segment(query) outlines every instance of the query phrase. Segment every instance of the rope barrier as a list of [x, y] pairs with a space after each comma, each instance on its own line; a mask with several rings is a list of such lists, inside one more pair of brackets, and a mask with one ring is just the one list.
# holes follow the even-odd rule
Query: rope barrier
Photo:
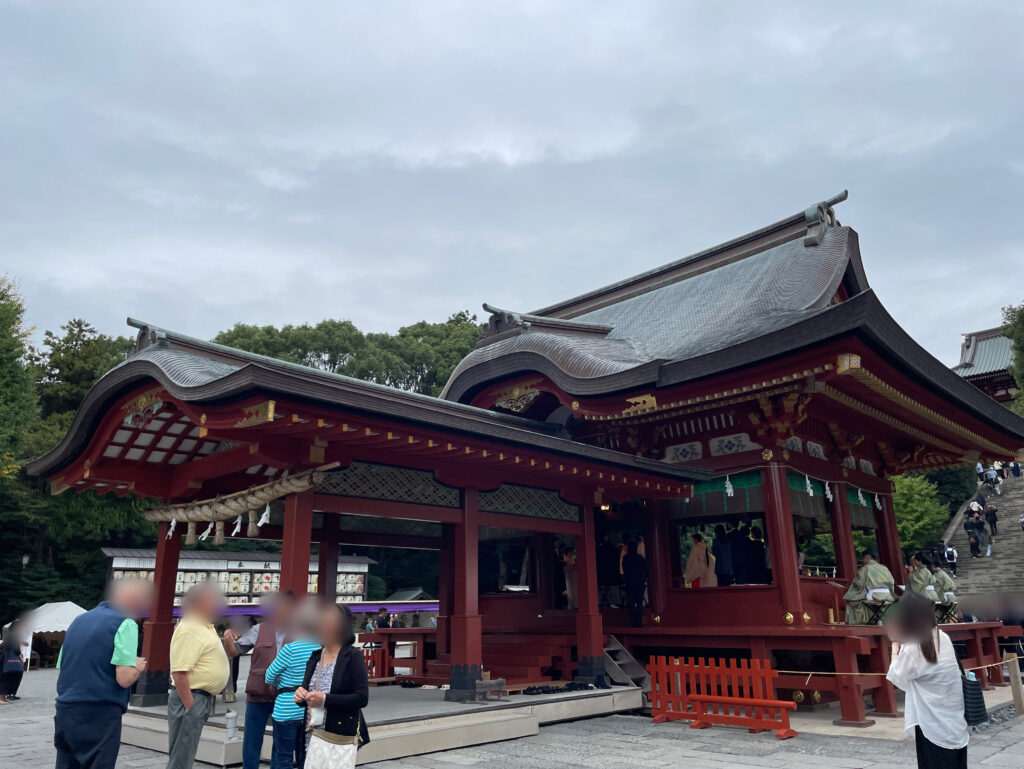
[[[784, 670], [775, 671], [780, 674], [806, 675], [805, 686], [809, 684], [811, 678], [815, 676], [884, 676], [886, 673], [876, 672], [848, 672], [826, 671], [785, 670]], [[979, 670], [1015, 662], [1021, 659], [1021, 656], [1016, 654], [1003, 660], [979, 666], [964, 668], [965, 672]]]

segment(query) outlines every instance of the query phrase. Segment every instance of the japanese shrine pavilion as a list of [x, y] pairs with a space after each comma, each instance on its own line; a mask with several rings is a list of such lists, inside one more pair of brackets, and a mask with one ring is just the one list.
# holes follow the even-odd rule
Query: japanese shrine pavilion
[[[282, 540], [281, 588], [306, 593], [312, 542], [319, 543], [320, 590], [332, 599], [339, 544], [437, 549], [440, 579], [437, 653], [426, 672], [451, 686], [450, 699], [470, 697], [482, 671], [519, 679], [552, 673], [602, 680], [606, 637], [612, 633], [640, 659], [649, 654], [715, 653], [770, 658], [783, 670], [830, 671], [835, 675], [782, 674], [779, 685], [798, 702], [840, 699], [843, 723], [869, 724], [862, 694], [873, 691], [878, 715], [896, 713], [893, 689], [884, 679], [890, 649], [880, 627], [842, 625], [840, 597], [858, 568], [853, 532], [872, 541], [900, 584], [905, 577], [888, 476], [1017, 455], [1024, 443], [1024, 422], [928, 354], [886, 313], [864, 275], [856, 231], [837, 222], [833, 207], [846, 193], [746, 236], [529, 314], [485, 307], [491, 315], [477, 346], [456, 368], [440, 399], [421, 396], [235, 350], [133, 320], [139, 340], [126, 362], [106, 374], [86, 397], [65, 440], [28, 469], [50, 481], [54, 493], [89, 490], [151, 499], [146, 516], [160, 522], [155, 580], [160, 598], [144, 630], [149, 667], [136, 699], [152, 703], [165, 696], [175, 576], [181, 539], [212, 525], [221, 544], [240, 514], [246, 523], [238, 535]], [[690, 589], [681, 576], [687, 533], [741, 519], [763, 528], [771, 563], [769, 583]], [[599, 609], [595, 550], [604, 533], [642, 537], [651, 580], [644, 628], [628, 628], [624, 609]], [[948, 626], [977, 665], [997, 660], [999, 636], [1013, 632], [994, 622]], [[561, 600], [566, 577], [552, 555], [556, 538], [575, 545], [578, 593], [568, 605]], [[801, 568], [801, 547], [812, 541], [834, 541], [834, 551], [815, 573]], [[1002, 683], [998, 667], [984, 683]], [[270, 504], [270, 523], [256, 520]]]

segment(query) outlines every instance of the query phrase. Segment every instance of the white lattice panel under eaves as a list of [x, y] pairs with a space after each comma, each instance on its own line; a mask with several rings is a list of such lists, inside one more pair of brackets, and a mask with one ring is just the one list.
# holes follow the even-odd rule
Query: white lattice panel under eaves
[[316, 490], [320, 493], [332, 495], [384, 500], [453, 508], [460, 507], [460, 490], [439, 483], [431, 472], [370, 463], [354, 462], [346, 468], [325, 473]]
[[571, 522], [580, 522], [580, 508], [563, 500], [557, 491], [510, 484], [505, 484], [493, 491], [480, 492], [478, 496], [478, 509], [484, 512], [500, 513]]

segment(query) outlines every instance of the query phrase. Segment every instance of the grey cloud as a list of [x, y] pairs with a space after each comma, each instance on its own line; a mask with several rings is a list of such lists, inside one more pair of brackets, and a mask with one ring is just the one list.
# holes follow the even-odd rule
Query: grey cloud
[[954, 362], [961, 331], [997, 324], [1001, 305], [1019, 301], [1024, 252], [1013, 232], [1024, 189], [1019, 37], [1024, 11], [1001, 3], [931, 3], [927, 15], [915, 7], [870, 2], [844, 9], [808, 2], [701, 4], [585, 2], [569, 3], [375, 3], [362, 6], [262, 3], [0, 3], [0, 269], [19, 278], [30, 304], [30, 321], [45, 329], [80, 314], [110, 333], [121, 333], [128, 313], [207, 337], [239, 320], [275, 324], [346, 316], [367, 329], [386, 329], [488, 302], [528, 310], [739, 235], [849, 187], [839, 218], [858, 229], [869, 277], [895, 318], [941, 360]]

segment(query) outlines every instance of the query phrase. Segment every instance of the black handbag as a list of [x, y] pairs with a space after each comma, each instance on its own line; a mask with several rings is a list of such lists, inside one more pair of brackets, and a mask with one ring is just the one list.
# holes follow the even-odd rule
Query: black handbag
[[968, 726], [976, 726], [987, 722], [989, 718], [984, 699], [981, 681], [976, 678], [969, 678], [958, 659], [958, 665], [960, 669], [964, 703], [964, 715]]

